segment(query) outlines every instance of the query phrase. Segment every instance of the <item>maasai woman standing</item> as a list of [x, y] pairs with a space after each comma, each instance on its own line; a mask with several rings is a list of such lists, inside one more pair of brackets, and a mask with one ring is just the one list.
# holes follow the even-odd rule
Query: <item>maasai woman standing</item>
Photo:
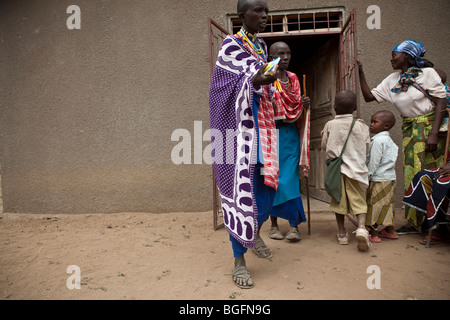
[[[375, 89], [370, 90], [365, 77], [361, 63], [358, 59], [358, 65], [362, 92], [366, 102], [377, 100], [378, 102], [389, 101], [398, 109], [403, 118], [403, 156], [405, 193], [409, 186], [415, 174], [424, 169], [442, 166], [445, 153], [445, 137], [438, 136], [446, 105], [445, 99], [446, 95], [444, 86], [439, 76], [433, 68], [433, 64], [427, 60], [423, 58], [426, 51], [423, 45], [417, 41], [407, 40], [396, 46], [392, 53], [391, 64], [394, 70], [398, 70], [387, 77]], [[425, 216], [411, 207], [405, 207], [405, 216], [408, 221], [417, 231], [421, 231], [421, 225]]]
[[213, 167], [221, 200], [225, 227], [229, 233], [235, 259], [235, 267], [232, 272], [233, 281], [241, 288], [252, 288], [254, 284], [246, 266], [244, 255], [248, 249], [253, 249], [257, 255], [263, 258], [271, 258], [272, 254], [265, 244], [259, 234], [262, 223], [268, 219], [278, 185], [278, 167], [276, 141], [276, 131], [273, 108], [270, 100], [273, 92], [273, 86], [269, 87], [276, 79], [276, 75], [268, 76], [263, 73], [267, 63], [267, 48], [263, 40], [255, 35], [265, 29], [268, 16], [268, 6], [266, 0], [239, 0], [237, 7], [243, 26], [238, 34], [227, 37], [223, 43], [213, 73], [210, 90], [210, 113], [211, 137], [213, 152]]
[[275, 117], [278, 135], [278, 156], [280, 172], [279, 175], [279, 184], [271, 213], [271, 219], [272, 225], [268, 232], [270, 238], [280, 240], [284, 237], [278, 227], [277, 218], [282, 218], [289, 221], [290, 229], [286, 235], [286, 239], [293, 242], [301, 240], [301, 236], [297, 226], [306, 221], [303, 205], [300, 193], [300, 172], [299, 168], [300, 158], [300, 137], [297, 125], [297, 122], [302, 115], [304, 109], [309, 108], [310, 97], [301, 98], [300, 85], [298, 78], [295, 73], [287, 71], [291, 58], [291, 52], [289, 46], [283, 42], [276, 42], [270, 47], [269, 54], [269, 58], [272, 59], [280, 58], [279, 66], [278, 81], [274, 95], [273, 102], [275, 109]]

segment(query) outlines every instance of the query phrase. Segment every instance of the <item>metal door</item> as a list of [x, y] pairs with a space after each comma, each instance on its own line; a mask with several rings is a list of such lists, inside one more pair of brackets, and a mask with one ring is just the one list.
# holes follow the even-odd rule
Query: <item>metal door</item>
[[360, 117], [359, 93], [358, 69], [355, 61], [358, 55], [357, 39], [356, 16], [355, 9], [353, 9], [350, 14], [342, 29], [340, 37], [340, 53], [341, 77], [340, 90], [350, 90], [354, 91], [357, 97], [357, 117]]

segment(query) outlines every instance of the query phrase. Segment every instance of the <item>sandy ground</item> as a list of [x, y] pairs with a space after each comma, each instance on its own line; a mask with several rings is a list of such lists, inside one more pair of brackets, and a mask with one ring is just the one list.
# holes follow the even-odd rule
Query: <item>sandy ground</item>
[[[348, 246], [340, 246], [335, 239], [336, 223], [333, 213], [326, 211], [318, 211], [312, 208], [311, 236], [307, 234], [307, 224], [300, 227], [304, 239], [297, 243], [267, 239], [268, 222], [263, 227], [263, 236], [275, 255], [271, 261], [258, 258], [252, 251], [246, 254], [247, 264], [255, 282], [255, 287], [250, 290], [238, 289], [231, 280], [233, 261], [227, 230], [214, 231], [212, 225], [212, 212], [155, 214], [139, 213], [57, 215], [0, 213], [0, 300], [36, 299], [40, 300], [55, 299], [84, 300], [88, 299], [125, 300], [131, 299], [196, 300], [234, 300], [361, 299], [450, 299], [450, 244], [439, 244], [428, 249], [419, 243], [423, 235], [403, 235], [397, 240], [384, 240], [365, 253], [357, 251], [354, 233]], [[379, 266], [381, 288], [370, 290], [367, 286], [368, 277], [376, 275], [367, 272], [368, 266]], [[69, 289], [67, 284], [69, 277], [76, 277], [76, 273], [66, 273], [71, 265], [79, 266], [80, 289]], [[397, 210], [397, 226], [403, 223], [401, 210]], [[282, 231], [288, 231], [288, 223], [280, 221]], [[347, 220], [347, 230], [352, 231], [356, 228]]]

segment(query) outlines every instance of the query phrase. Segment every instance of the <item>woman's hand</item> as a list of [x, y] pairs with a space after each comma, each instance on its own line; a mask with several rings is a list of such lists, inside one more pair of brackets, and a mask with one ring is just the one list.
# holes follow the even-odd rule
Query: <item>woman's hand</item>
[[426, 142], [425, 147], [425, 151], [428, 152], [433, 152], [437, 150], [438, 139], [438, 135], [436, 134], [430, 133]]
[[358, 58], [356, 58], [355, 61], [356, 65], [358, 66], [359, 70], [363, 71], [363, 68], [361, 60]]
[[302, 106], [305, 108], [309, 108], [310, 106], [310, 98], [306, 96], [302, 97]]
[[267, 65], [268, 64], [264, 64], [252, 78], [253, 85], [256, 86], [264, 85], [268, 85], [272, 83], [276, 80], [277, 80], [277, 74], [276, 74], [272, 76], [268, 76], [264, 75], [264, 71]]
[[448, 162], [446, 166], [441, 168], [440, 169], [434, 178], [434, 179], [438, 179], [440, 176], [449, 175], [450, 175], [450, 162]]

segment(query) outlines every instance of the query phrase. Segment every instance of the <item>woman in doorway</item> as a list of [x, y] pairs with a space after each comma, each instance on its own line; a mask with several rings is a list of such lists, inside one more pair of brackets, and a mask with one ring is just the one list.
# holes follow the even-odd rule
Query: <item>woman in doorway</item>
[[300, 137], [297, 124], [303, 113], [304, 109], [309, 108], [310, 101], [309, 97], [301, 97], [300, 84], [296, 74], [287, 70], [291, 60], [291, 51], [288, 45], [284, 42], [276, 42], [270, 47], [269, 54], [269, 60], [280, 58], [277, 77], [279, 85], [274, 86], [276, 89], [274, 93], [273, 103], [275, 110], [275, 117], [278, 134], [277, 141], [278, 146], [279, 174], [279, 184], [271, 212], [271, 227], [268, 232], [269, 237], [273, 239], [280, 240], [285, 237], [279, 229], [277, 218], [282, 218], [289, 221], [290, 229], [285, 236], [287, 240], [293, 242], [301, 240], [301, 236], [297, 226], [306, 221], [303, 205], [300, 193], [300, 170], [299, 166], [301, 153], [300, 150]]
[[[439, 76], [433, 68], [433, 63], [423, 58], [426, 51], [422, 44], [413, 40], [407, 40], [396, 46], [392, 52], [391, 64], [395, 72], [388, 76], [375, 89], [370, 90], [366, 80], [361, 61], [357, 58], [362, 93], [366, 102], [376, 101], [380, 102], [387, 101], [392, 103], [400, 113], [403, 118], [403, 156], [405, 193], [409, 186], [415, 174], [424, 169], [439, 167], [443, 165], [445, 150], [445, 136], [439, 137], [439, 128], [444, 116], [446, 91]], [[411, 227], [420, 232], [422, 223], [424, 219], [424, 214], [410, 207], [405, 207], [405, 217], [411, 226], [398, 231], [410, 231]]]

